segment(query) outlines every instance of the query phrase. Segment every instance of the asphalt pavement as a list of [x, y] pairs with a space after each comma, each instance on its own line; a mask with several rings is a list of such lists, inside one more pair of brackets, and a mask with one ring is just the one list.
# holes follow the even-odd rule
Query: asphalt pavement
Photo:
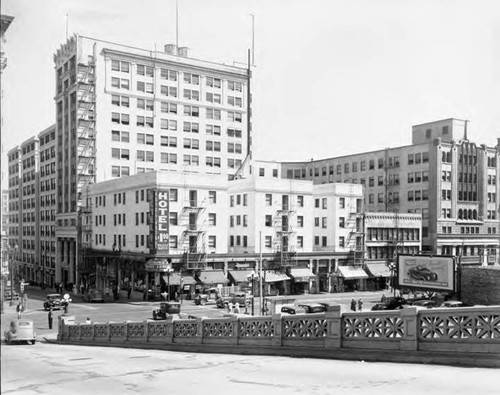
[[[84, 322], [88, 318], [95, 322], [102, 322], [143, 321], [152, 318], [152, 310], [159, 307], [159, 301], [145, 301], [140, 298], [127, 299], [122, 297], [118, 301], [108, 297], [105, 303], [87, 303], [82, 301], [81, 295], [69, 293], [71, 300], [68, 313], [75, 316], [75, 321], [79, 323]], [[28, 296], [26, 309], [23, 316], [34, 321], [35, 328], [38, 340], [57, 338], [57, 331], [59, 316], [63, 314], [63, 310], [53, 310], [53, 329], [48, 328], [48, 314], [42, 306], [47, 294], [54, 293], [54, 289], [43, 289], [33, 286], [27, 286], [24, 291]], [[326, 293], [296, 295], [290, 296], [296, 299], [295, 304], [313, 302], [323, 302], [340, 305], [342, 311], [349, 311], [351, 299], [363, 299], [363, 310], [369, 310], [372, 305], [380, 301], [383, 292], [353, 292], [349, 293], [338, 293], [334, 294]], [[214, 303], [203, 306], [196, 306], [192, 300], [183, 300], [180, 311], [190, 316], [215, 318], [221, 317], [227, 312], [223, 309], [217, 308]], [[9, 301], [4, 301], [4, 312], [1, 317], [2, 339], [4, 332], [8, 327], [11, 320], [17, 318], [16, 308], [17, 302], [16, 300], [11, 307]], [[260, 310], [259, 300], [257, 296], [254, 301], [254, 311], [257, 316]], [[246, 308], [246, 314], [251, 314], [251, 305]], [[241, 312], [245, 312], [245, 308], [241, 308]], [[390, 295], [386, 290], [385, 295]]]

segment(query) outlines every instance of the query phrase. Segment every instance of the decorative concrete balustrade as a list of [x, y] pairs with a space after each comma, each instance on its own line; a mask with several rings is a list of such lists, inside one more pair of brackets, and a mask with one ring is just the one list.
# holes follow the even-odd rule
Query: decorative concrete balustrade
[[351, 350], [371, 350], [423, 352], [427, 351], [488, 354], [500, 356], [500, 306], [469, 308], [431, 309], [424, 310], [411, 307], [395, 311], [374, 311], [341, 313], [340, 306], [332, 306], [324, 313], [297, 315], [277, 315], [260, 317], [246, 316], [232, 316], [221, 318], [177, 319], [171, 317], [167, 320], [157, 321], [81, 324], [65, 324], [64, 319], [60, 323], [58, 340], [63, 343], [123, 345], [143, 344], [160, 345], [167, 350], [170, 346], [196, 346], [196, 350], [210, 349], [211, 353], [218, 345], [221, 352], [238, 352], [238, 347], [248, 353], [266, 353], [275, 354], [271, 350], [284, 349], [324, 351], [334, 357], [336, 352]]

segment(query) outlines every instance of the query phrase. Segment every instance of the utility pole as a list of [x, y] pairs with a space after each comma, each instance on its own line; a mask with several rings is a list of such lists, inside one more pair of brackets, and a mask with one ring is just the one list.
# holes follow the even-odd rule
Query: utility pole
[[262, 233], [263, 232], [259, 231], [259, 298], [261, 314], [262, 316], [264, 311], [263, 300], [263, 287], [262, 262]]

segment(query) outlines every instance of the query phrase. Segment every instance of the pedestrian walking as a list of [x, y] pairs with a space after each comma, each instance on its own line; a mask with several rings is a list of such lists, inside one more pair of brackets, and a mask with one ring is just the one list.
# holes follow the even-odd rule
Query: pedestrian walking
[[19, 302], [16, 308], [17, 313], [17, 317], [18, 319], [22, 318], [22, 314], [24, 309], [22, 304], [23, 303]]
[[130, 286], [129, 284], [127, 291], [127, 299], [130, 299], [132, 288], [131, 284]]
[[354, 298], [351, 301], [351, 309], [352, 311], [356, 311], [356, 302]]
[[362, 298], [358, 299], [358, 310], [361, 311], [362, 311], [363, 303], [362, 299], [360, 299]]
[[52, 308], [50, 308], [48, 312], [48, 323], [49, 329], [52, 329], [53, 321], [53, 317]]

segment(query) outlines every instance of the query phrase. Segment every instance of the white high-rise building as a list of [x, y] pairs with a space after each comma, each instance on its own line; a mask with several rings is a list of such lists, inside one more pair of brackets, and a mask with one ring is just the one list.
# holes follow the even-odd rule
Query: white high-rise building
[[57, 176], [57, 203], [56, 222], [57, 264], [61, 269], [56, 279], [65, 283], [77, 283], [78, 261], [81, 254], [81, 230], [78, 226], [82, 195], [89, 184], [155, 170], [219, 175], [232, 179], [251, 152], [249, 87], [250, 73], [249, 69], [210, 62], [189, 57], [187, 48], [166, 44], [163, 51], [152, 51], [81, 36], [73, 35], [54, 55], [56, 74], [56, 121], [58, 169]]

